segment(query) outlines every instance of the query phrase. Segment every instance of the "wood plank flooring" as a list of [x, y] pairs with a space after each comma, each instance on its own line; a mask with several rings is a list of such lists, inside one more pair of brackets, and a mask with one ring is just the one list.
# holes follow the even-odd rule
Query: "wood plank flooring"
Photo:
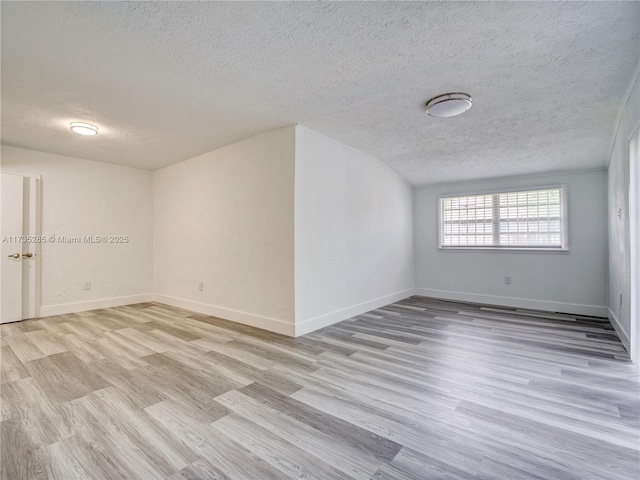
[[413, 297], [307, 335], [294, 339], [159, 304], [148, 303], [45, 318], [1, 326], [1, 479], [6, 480], [48, 479], [197, 480], [341, 479], [348, 480], [487, 479], [640, 479], [640, 394], [637, 374], [607, 319], [509, 309]]

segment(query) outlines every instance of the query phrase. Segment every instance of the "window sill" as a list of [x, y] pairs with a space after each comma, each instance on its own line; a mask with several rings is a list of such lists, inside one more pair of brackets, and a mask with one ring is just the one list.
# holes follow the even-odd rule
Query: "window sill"
[[569, 254], [569, 248], [564, 248], [560, 249], [556, 248], [552, 249], [548, 248], [528, 248], [506, 247], [438, 247], [438, 251], [445, 252], [477, 253], [482, 252], [487, 252], [494, 253], [498, 252], [507, 253], [513, 253], [550, 254]]

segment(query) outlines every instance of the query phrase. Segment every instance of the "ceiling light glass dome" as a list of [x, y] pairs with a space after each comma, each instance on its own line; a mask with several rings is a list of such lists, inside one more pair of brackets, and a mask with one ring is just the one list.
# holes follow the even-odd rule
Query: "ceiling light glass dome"
[[426, 105], [426, 111], [431, 117], [445, 118], [459, 115], [470, 109], [472, 105], [472, 100], [471, 96], [465, 93], [455, 92], [437, 96], [429, 100]]

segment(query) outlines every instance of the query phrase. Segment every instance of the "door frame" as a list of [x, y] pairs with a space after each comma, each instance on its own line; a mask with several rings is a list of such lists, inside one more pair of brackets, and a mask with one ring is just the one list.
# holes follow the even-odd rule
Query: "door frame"
[[630, 252], [630, 349], [630, 356], [640, 373], [640, 255], [640, 125], [636, 125], [629, 138], [629, 230]]
[[[34, 254], [33, 260], [29, 260], [28, 268], [23, 268], [22, 303], [22, 315], [23, 319], [40, 317], [42, 292], [41, 293], [42, 249], [42, 243], [38, 241], [21, 244], [22, 253], [30, 253]], [[25, 183], [23, 205], [27, 206], [23, 209], [25, 234], [42, 239], [42, 214], [43, 210], [42, 193], [42, 175], [2, 170], [1, 173], [24, 177]]]

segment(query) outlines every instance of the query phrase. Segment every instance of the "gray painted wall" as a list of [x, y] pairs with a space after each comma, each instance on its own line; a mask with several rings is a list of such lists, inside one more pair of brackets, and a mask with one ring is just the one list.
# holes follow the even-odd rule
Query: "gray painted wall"
[[[606, 316], [607, 294], [607, 215], [606, 172], [603, 170], [565, 174], [509, 177], [470, 182], [459, 182], [433, 185], [414, 190], [416, 268], [416, 285], [418, 294], [436, 297], [555, 311]], [[547, 186], [558, 184], [567, 184], [569, 233], [569, 253], [459, 250], [438, 250], [437, 197], [442, 194], [472, 193], [505, 189]], [[506, 285], [504, 281], [504, 276], [512, 276], [512, 284]]]

